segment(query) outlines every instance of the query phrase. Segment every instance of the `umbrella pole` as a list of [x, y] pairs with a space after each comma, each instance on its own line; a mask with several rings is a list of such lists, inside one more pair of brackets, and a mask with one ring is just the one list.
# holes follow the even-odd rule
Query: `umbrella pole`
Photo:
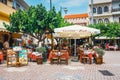
[[74, 46], [75, 44], [74, 51], [74, 56], [76, 56], [76, 39], [74, 39]]
[[70, 41], [70, 55], [71, 53], [71, 48], [72, 50], [71, 45], [71, 38]]

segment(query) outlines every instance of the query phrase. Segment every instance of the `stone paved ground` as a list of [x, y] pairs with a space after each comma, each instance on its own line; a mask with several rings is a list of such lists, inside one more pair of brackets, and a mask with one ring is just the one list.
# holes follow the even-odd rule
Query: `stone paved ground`
[[[29, 64], [28, 66], [16, 67], [18, 68], [14, 67], [10, 67], [8, 68], [7, 69], [6, 64], [0, 64], [0, 80], [120, 80], [120, 51], [106, 51], [106, 53], [104, 57], [104, 64], [100, 65], [92, 64], [82, 64], [79, 62], [70, 62], [69, 65], [63, 65], [65, 64], [59, 65], [52, 65], [48, 63], [45, 63], [41, 65], [37, 65], [37, 63], [35, 62], [29, 62]], [[99, 71], [101, 70], [106, 70], [113, 74], [114, 75], [104, 75]]]

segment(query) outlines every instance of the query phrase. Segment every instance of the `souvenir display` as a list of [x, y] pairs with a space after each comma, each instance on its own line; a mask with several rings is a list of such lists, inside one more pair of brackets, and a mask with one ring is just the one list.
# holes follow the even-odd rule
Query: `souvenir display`
[[28, 51], [23, 49], [21, 48], [23, 47], [17, 46], [13, 48], [13, 51], [12, 49], [8, 49], [7, 52], [7, 66], [11, 65], [12, 66], [18, 66], [19, 63], [19, 66], [23, 65], [27, 65], [28, 63]]
[[27, 50], [21, 50], [19, 53], [19, 62], [23, 65], [27, 65], [28, 63], [28, 56], [27, 58], [28, 53]]
[[17, 61], [17, 56], [15, 52], [11, 49], [8, 49], [7, 52], [7, 66], [12, 65], [10, 66], [15, 66]]

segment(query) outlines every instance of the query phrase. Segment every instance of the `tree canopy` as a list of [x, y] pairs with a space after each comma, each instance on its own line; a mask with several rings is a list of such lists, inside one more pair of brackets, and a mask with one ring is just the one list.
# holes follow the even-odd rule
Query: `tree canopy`
[[11, 32], [20, 32], [28, 34], [37, 39], [40, 41], [43, 41], [45, 39], [45, 35], [44, 35], [46, 31], [46, 30], [53, 31], [54, 28], [61, 27], [66, 25], [70, 25], [69, 23], [65, 22], [63, 18], [62, 17], [60, 12], [56, 12], [55, 7], [52, 8], [52, 10], [48, 11], [46, 9], [41, 3], [39, 6], [38, 4], [35, 8], [35, 6], [31, 6], [28, 10], [19, 10], [14, 13], [10, 15], [10, 24], [8, 25], [4, 23], [4, 25], [8, 31], [9, 30]]
[[101, 33], [100, 32], [99, 36], [104, 36], [112, 38], [119, 37], [120, 37], [120, 23], [115, 22], [111, 23], [113, 22], [109, 23], [102, 23], [91, 25], [88, 26], [90, 27], [100, 29]]

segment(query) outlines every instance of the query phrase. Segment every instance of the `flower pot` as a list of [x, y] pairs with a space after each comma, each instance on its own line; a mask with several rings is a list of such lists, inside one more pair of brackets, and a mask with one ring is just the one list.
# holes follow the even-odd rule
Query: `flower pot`
[[97, 57], [96, 60], [96, 64], [102, 64], [103, 62], [103, 57]]

